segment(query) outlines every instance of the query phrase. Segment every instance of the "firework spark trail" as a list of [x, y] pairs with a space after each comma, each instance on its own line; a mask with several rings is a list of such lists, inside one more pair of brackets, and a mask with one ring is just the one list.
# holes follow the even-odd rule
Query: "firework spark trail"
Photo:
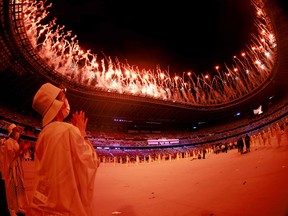
[[206, 106], [227, 103], [244, 96], [267, 80], [272, 70], [274, 63], [277, 50], [277, 46], [270, 20], [266, 14], [264, 8], [264, 3], [260, 0], [251, 0], [252, 4], [255, 8], [256, 12], [255, 25], [258, 31], [258, 35], [252, 35], [251, 45], [247, 45], [247, 50], [242, 52], [242, 57], [233, 57], [233, 64], [229, 67], [226, 63], [223, 72], [217, 65], [216, 76], [205, 76], [202, 74], [198, 76], [189, 72], [184, 72], [182, 77], [177, 75], [171, 77], [168, 72], [157, 67], [156, 70], [148, 70], [144, 69], [140, 71], [137, 66], [131, 66], [127, 63], [122, 63], [117, 60], [113, 61], [110, 57], [106, 57], [98, 61], [97, 56], [89, 50], [85, 51], [79, 46], [76, 35], [72, 36], [72, 31], [65, 31], [65, 26], [61, 26], [56, 23], [56, 17], [49, 22], [44, 22], [48, 19], [49, 11], [53, 3], [48, 4], [47, 0], [41, 1], [33, 1], [27, 0], [23, 2], [24, 23], [28, 37], [32, 45], [42, 59], [58, 73], [64, 76], [69, 80], [96, 90], [136, 95], [140, 97], [148, 97], [193, 105], [202, 105]]

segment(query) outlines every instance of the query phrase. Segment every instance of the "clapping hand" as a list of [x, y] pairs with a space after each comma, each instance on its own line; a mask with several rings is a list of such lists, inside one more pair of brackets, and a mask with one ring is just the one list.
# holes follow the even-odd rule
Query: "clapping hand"
[[86, 128], [88, 120], [89, 119], [85, 117], [85, 113], [82, 111], [78, 112], [77, 110], [74, 114], [72, 114], [71, 122], [74, 126], [78, 127], [82, 136], [86, 136]]

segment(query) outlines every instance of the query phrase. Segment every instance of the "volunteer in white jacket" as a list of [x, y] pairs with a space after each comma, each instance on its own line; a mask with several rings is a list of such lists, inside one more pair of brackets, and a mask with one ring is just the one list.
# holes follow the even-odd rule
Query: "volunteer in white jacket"
[[85, 113], [81, 111], [73, 114], [71, 120], [71, 124], [63, 121], [69, 115], [70, 107], [65, 94], [66, 90], [58, 88], [50, 83], [46, 83], [40, 87], [34, 97], [32, 106], [42, 117], [42, 124], [43, 128], [38, 137], [36, 145], [35, 156], [35, 178], [34, 183], [33, 196], [26, 216], [54, 216], [66, 215], [73, 216], [92, 216], [92, 206], [95, 179], [99, 161], [95, 150], [86, 137], [86, 127], [88, 119], [85, 117]]

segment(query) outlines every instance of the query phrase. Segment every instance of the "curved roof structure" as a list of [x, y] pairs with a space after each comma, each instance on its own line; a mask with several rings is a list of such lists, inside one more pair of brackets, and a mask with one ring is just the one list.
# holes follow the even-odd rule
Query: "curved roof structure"
[[[169, 129], [173, 128], [184, 129], [190, 129], [196, 125], [208, 126], [227, 123], [238, 119], [237, 113], [241, 113], [245, 117], [251, 117], [252, 110], [263, 104], [266, 110], [276, 105], [279, 101], [287, 103], [287, 85], [288, 43], [287, 39], [288, 29], [287, 14], [279, 4], [277, 0], [265, 1], [258, 1], [259, 8], [264, 7], [269, 19], [269, 24], [273, 28], [277, 45], [277, 51], [274, 56], [274, 61], [269, 73], [263, 82], [242, 95], [220, 103], [198, 103], [189, 104], [186, 100], [168, 99], [161, 99], [153, 97], [127, 93], [95, 86], [91, 80], [88, 84], [69, 78], [64, 74], [59, 73], [52, 65], [39, 54], [27, 32], [27, 25], [24, 21], [25, 3], [18, 1], [0, 0], [0, 13], [1, 17], [0, 36], [0, 51], [1, 103], [19, 111], [33, 113], [31, 106], [33, 96], [39, 87], [46, 82], [65, 85], [68, 90], [68, 97], [73, 111], [78, 110], [84, 110], [92, 123], [98, 125], [111, 125], [124, 122], [129, 127], [142, 128]], [[194, 86], [194, 94], [197, 94], [198, 89]]]

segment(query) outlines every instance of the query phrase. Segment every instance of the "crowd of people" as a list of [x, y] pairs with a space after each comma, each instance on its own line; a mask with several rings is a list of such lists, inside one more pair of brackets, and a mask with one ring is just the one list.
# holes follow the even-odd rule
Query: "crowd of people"
[[[235, 141], [235, 137], [217, 142], [195, 145], [185, 145], [185, 139], [183, 145], [176, 148], [143, 149], [139, 150], [127, 149], [110, 149], [96, 148], [91, 144], [90, 139], [86, 131], [88, 120], [83, 111], [76, 111], [66, 123], [70, 110], [70, 106], [66, 94], [66, 90], [63, 86], [58, 87], [50, 83], [44, 83], [34, 96], [32, 108], [40, 114], [42, 122], [42, 129], [37, 136], [37, 140], [32, 150], [30, 143], [20, 142], [20, 136], [24, 128], [13, 123], [7, 127], [8, 135], [0, 141], [0, 175], [1, 182], [0, 205], [0, 215], [7, 216], [24, 215], [28, 216], [49, 215], [80, 215], [87, 216], [91, 215], [91, 204], [93, 195], [96, 173], [100, 163], [136, 163], [169, 160], [177, 160], [182, 158], [199, 159], [206, 159], [206, 154], [226, 152], [236, 147], [241, 154], [249, 153], [251, 145], [256, 146], [270, 145], [272, 138], [277, 140], [278, 145], [281, 145], [283, 133], [288, 141], [287, 118], [281, 120], [281, 126], [279, 122], [269, 126], [244, 136], [240, 136]], [[35, 179], [32, 198], [29, 202], [25, 192], [22, 162], [24, 160], [35, 160]]]

